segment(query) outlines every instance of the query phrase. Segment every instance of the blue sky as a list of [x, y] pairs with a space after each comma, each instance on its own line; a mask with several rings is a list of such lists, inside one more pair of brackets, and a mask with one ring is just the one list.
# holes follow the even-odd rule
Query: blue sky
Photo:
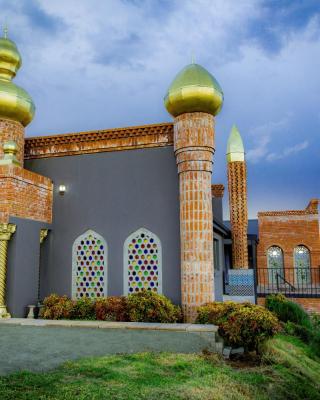
[[[226, 183], [225, 149], [229, 133], [234, 122], [242, 134], [247, 154], [249, 201], [249, 217], [255, 217], [258, 210], [305, 208], [310, 198], [320, 197], [320, 4], [317, 0], [240, 0], [54, 0], [0, 0], [1, 20], [9, 25], [9, 37], [16, 41], [23, 58], [23, 66], [16, 79], [16, 83], [22, 86], [33, 96], [37, 109], [35, 119], [27, 129], [27, 136], [41, 135], [154, 123], [172, 120], [163, 106], [163, 97], [170, 83], [178, 71], [191, 61], [191, 55], [214, 75], [224, 90], [225, 102], [216, 124], [216, 149], [213, 179], [215, 183]], [[227, 195], [225, 211], [227, 216]]]

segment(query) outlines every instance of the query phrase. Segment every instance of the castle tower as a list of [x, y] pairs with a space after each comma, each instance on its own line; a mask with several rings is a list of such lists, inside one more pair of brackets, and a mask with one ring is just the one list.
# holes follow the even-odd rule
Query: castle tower
[[223, 93], [218, 83], [210, 73], [199, 65], [194, 63], [187, 66], [178, 74], [169, 88], [164, 100], [167, 110], [174, 118], [174, 147], [179, 177], [180, 207], [181, 270], [181, 301], [186, 321], [191, 322], [195, 319], [197, 309], [200, 305], [214, 300], [213, 226], [211, 182], [214, 147], [214, 116], [218, 114], [222, 106], [223, 100]]
[[233, 269], [247, 269], [248, 267], [247, 229], [248, 225], [247, 198], [247, 190], [246, 167], [244, 147], [240, 134], [235, 124], [232, 128], [228, 141], [227, 148], [227, 163], [228, 183], [229, 197], [230, 217], [232, 236], [232, 247]]
[[21, 166], [23, 166], [24, 152], [24, 127], [32, 121], [35, 111], [35, 107], [31, 98], [25, 90], [15, 85], [12, 81], [20, 67], [22, 62], [20, 54], [14, 42], [8, 39], [6, 29], [3, 36], [5, 37], [0, 38], [0, 159], [3, 155], [3, 144], [8, 141], [14, 141], [17, 145], [17, 158]]

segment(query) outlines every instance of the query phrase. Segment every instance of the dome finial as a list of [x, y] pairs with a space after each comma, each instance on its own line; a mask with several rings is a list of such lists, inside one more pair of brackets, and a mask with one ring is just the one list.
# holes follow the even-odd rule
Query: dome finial
[[191, 57], [191, 64], [195, 64], [195, 58], [194, 53], [192, 50]]
[[233, 125], [230, 133], [227, 145], [227, 152], [226, 154], [227, 158], [227, 162], [241, 161], [245, 161], [245, 154], [243, 142], [239, 131], [236, 125]]

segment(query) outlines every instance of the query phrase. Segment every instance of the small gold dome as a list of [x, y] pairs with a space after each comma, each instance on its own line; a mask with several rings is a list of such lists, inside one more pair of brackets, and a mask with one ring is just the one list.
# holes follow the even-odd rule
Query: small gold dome
[[26, 91], [13, 83], [11, 81], [15, 76], [21, 65], [21, 56], [14, 42], [6, 37], [0, 38], [0, 117], [14, 120], [19, 122], [26, 127], [32, 120], [35, 112], [35, 107], [32, 99]]
[[192, 63], [180, 71], [173, 81], [164, 99], [164, 102], [167, 110], [171, 115], [175, 117], [184, 113], [193, 112], [202, 112], [211, 114], [214, 116], [220, 112], [223, 102], [223, 93], [219, 84], [213, 76], [204, 68], [198, 64]]

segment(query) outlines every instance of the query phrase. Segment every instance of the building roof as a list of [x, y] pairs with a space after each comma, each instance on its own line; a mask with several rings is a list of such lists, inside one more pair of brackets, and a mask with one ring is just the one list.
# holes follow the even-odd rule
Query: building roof
[[173, 145], [173, 123], [160, 123], [156, 124], [111, 129], [82, 132], [27, 138], [25, 140], [25, 159], [32, 159], [67, 156], [104, 152], [168, 146]]

